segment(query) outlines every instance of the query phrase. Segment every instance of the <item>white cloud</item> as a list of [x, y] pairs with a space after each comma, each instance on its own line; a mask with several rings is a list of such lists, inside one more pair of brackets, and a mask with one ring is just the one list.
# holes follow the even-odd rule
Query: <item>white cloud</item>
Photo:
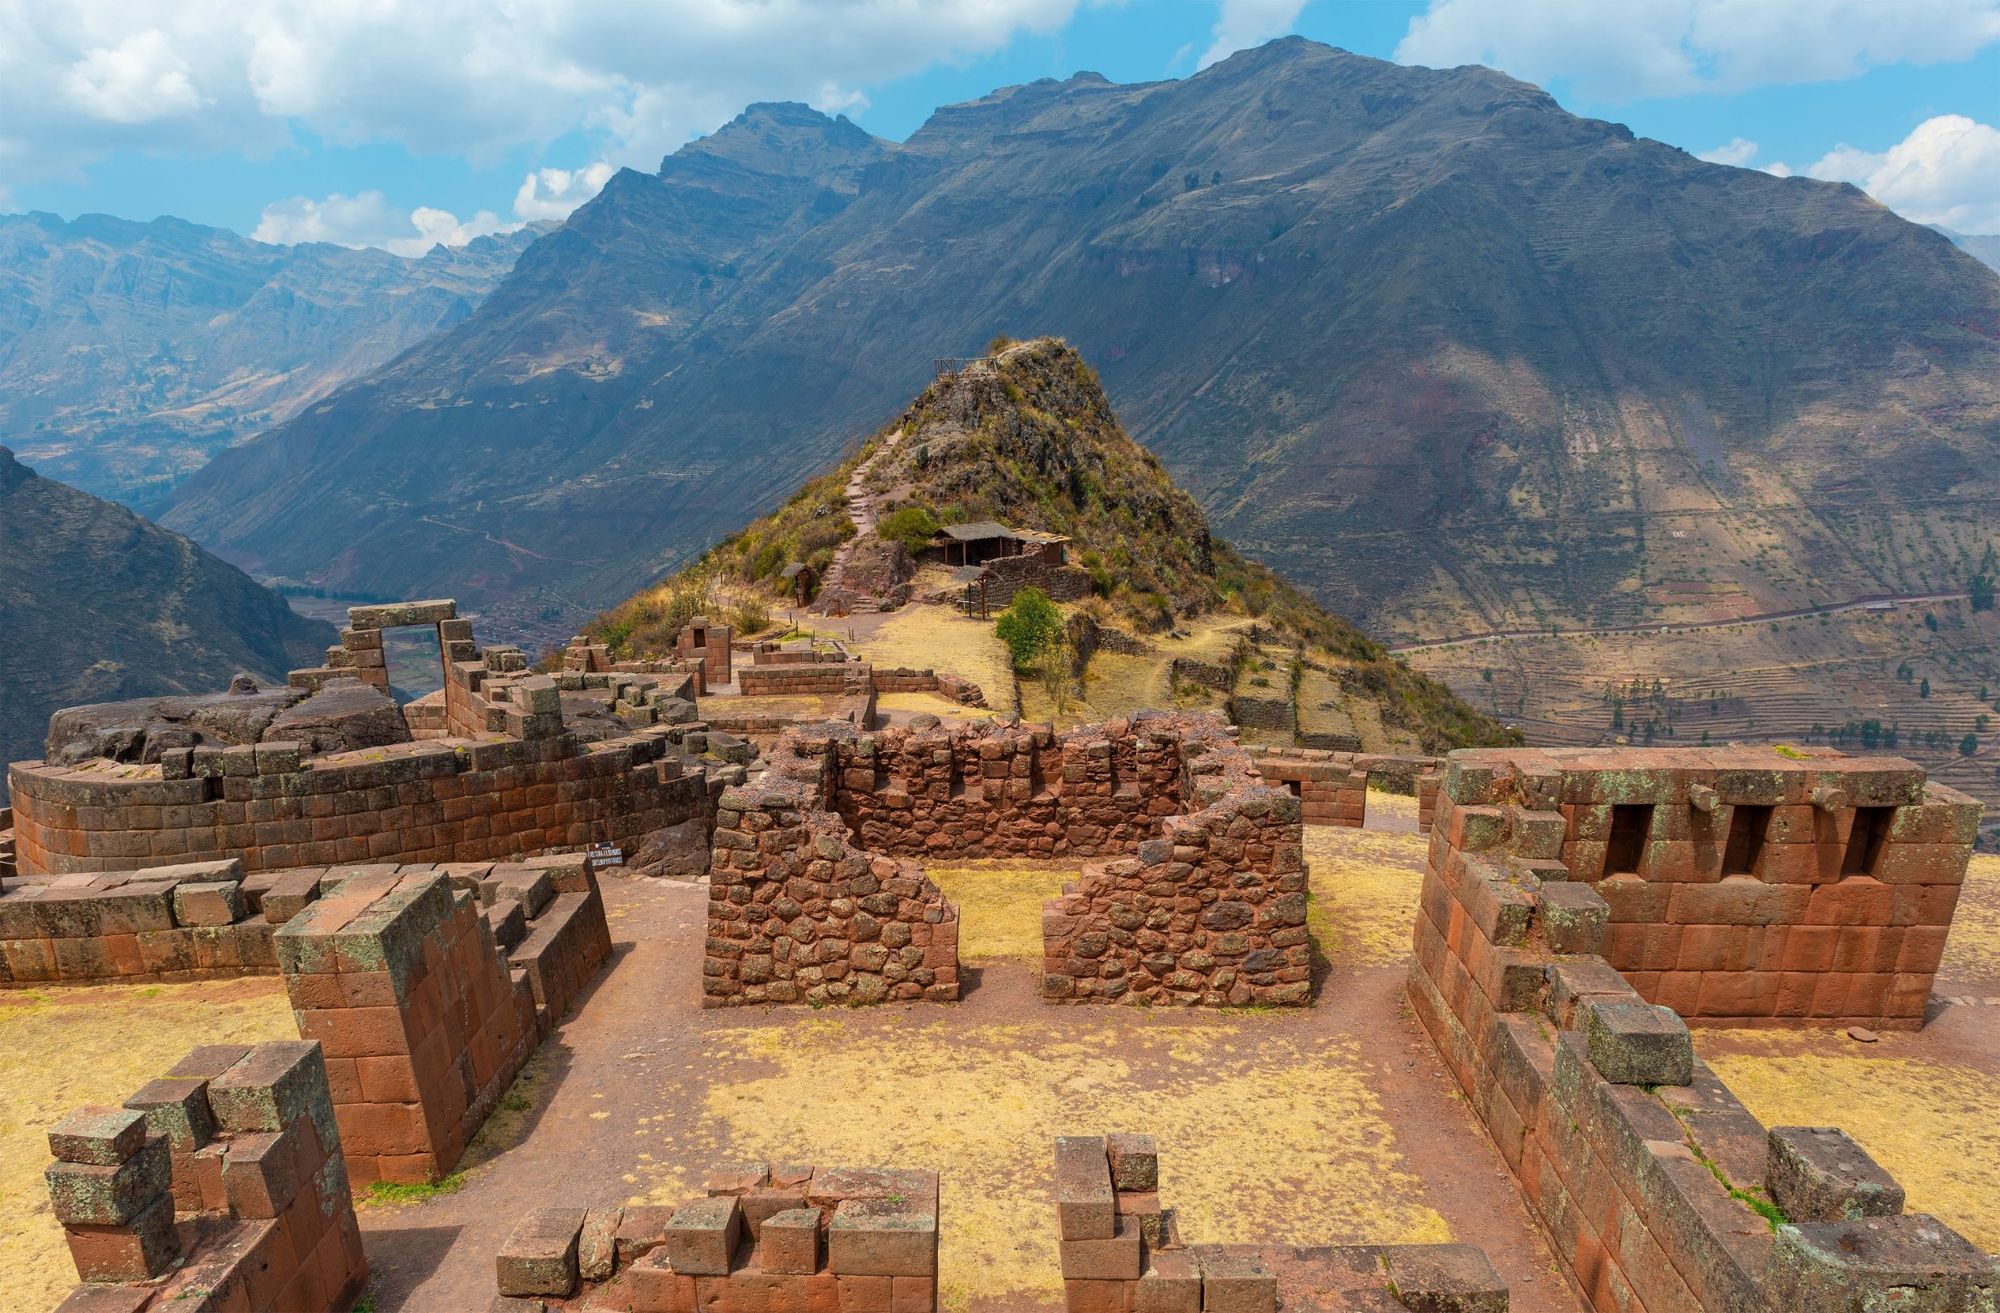
[[479, 162], [581, 132], [602, 161], [654, 169], [663, 153], [724, 123], [752, 100], [798, 99], [836, 111], [862, 105], [866, 88], [944, 61], [970, 59], [1002, 48], [1022, 32], [1051, 32], [1067, 22], [1079, 0], [662, 0], [638, 6], [583, 0], [264, 0], [250, 6], [219, 0], [0, 0], [0, 168], [13, 183], [66, 174], [121, 146], [181, 153], [258, 153], [286, 147], [300, 130], [334, 144], [394, 143], [420, 154], [460, 154]]
[[1698, 154], [1697, 158], [1713, 163], [1739, 167], [1746, 167], [1756, 158], [1759, 148], [1757, 143], [1739, 136], [1724, 144]]
[[89, 117], [117, 124], [135, 124], [195, 110], [203, 103], [191, 80], [189, 67], [159, 30], [147, 30], [126, 36], [116, 47], [93, 47], [64, 71], [60, 84], [68, 101]]
[[1290, 32], [1306, 0], [1221, 0], [1220, 12], [1213, 28], [1211, 44], [1198, 61], [1198, 68], [1205, 68], [1241, 50], [1259, 45]]
[[259, 241], [282, 244], [325, 242], [352, 247], [378, 246], [401, 256], [420, 256], [437, 244], [460, 245], [481, 236], [518, 228], [520, 224], [503, 224], [491, 211], [482, 211], [461, 222], [454, 213], [432, 207], [419, 207], [406, 213], [391, 207], [381, 192], [370, 190], [351, 196], [336, 193], [319, 200], [300, 196], [266, 206], [252, 237]]
[[[1936, 224], [1964, 233], [2000, 233], [2000, 130], [1962, 115], [1939, 115], [1919, 124], [1904, 140], [1877, 154], [1842, 144], [1801, 172], [1814, 177], [1851, 182], [1905, 217], [1918, 222]], [[1779, 164], [1772, 171], [1792, 172]]]
[[2000, 39], [2000, 0], [1619, 0], [1536, 0], [1432, 0], [1428, 10], [1413, 20], [1394, 57], [1401, 62], [1443, 67], [1479, 62], [1541, 84], [1563, 79], [1584, 97], [1614, 101], [1847, 78], [1880, 64], [1958, 62]]
[[616, 170], [609, 163], [599, 162], [574, 170], [542, 168], [528, 174], [517, 191], [513, 203], [514, 214], [523, 220], [562, 219], [598, 192]]

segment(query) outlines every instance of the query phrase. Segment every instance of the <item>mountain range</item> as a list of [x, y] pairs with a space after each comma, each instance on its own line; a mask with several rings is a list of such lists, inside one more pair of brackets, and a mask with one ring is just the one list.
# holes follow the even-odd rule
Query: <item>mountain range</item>
[[219, 693], [239, 671], [282, 683], [289, 668], [316, 664], [337, 634], [330, 624], [297, 615], [275, 594], [178, 534], [163, 530], [127, 509], [35, 473], [0, 446], [0, 673], [0, 763], [40, 757], [50, 713], [66, 706], [155, 695]]
[[545, 238], [466, 319], [205, 467], [181, 485], [163, 519], [262, 576], [379, 595], [455, 593], [504, 629], [554, 636], [773, 505], [926, 382], [936, 357], [974, 354], [994, 332], [1060, 334], [1093, 359], [1124, 422], [1200, 501], [1215, 529], [1383, 638], [1418, 638], [1523, 626], [1665, 622], [1959, 583], [2000, 499], [2000, 279], [1937, 232], [1901, 219], [1851, 186], [1713, 165], [1615, 124], [1571, 116], [1542, 90], [1482, 67], [1406, 68], [1288, 37], [1180, 80], [1121, 86], [1089, 73], [1007, 89], [938, 111], [903, 144], [796, 105], [760, 105], [645, 174], [628, 170]]
[[39, 471], [142, 508], [155, 505], [176, 481], [220, 450], [292, 416], [349, 379], [368, 373], [413, 344], [466, 318], [548, 223], [413, 258], [322, 243], [272, 245], [170, 217], [141, 223], [94, 214], [67, 221], [45, 213], [0, 216], [0, 437]]

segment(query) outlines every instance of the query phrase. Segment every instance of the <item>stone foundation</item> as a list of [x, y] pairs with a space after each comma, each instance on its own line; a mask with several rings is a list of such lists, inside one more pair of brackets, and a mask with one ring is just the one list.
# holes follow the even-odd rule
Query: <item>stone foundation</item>
[[937, 1306], [939, 1191], [934, 1172], [890, 1168], [817, 1168], [802, 1165], [749, 1163], [724, 1167], [711, 1175], [704, 1196], [680, 1207], [543, 1207], [527, 1214], [496, 1258], [496, 1313], [538, 1313], [552, 1307], [613, 1307], [639, 1313], [686, 1313], [717, 1308], [739, 1313], [790, 1313], [794, 1310], [880, 1310], [884, 1313], [933, 1313]]
[[[1806, 796], [1834, 777], [1865, 799], [1879, 788], [1909, 789], [1904, 765], [1852, 760], [1752, 762], [1736, 750], [1714, 753], [1553, 754], [1506, 752], [1453, 754], [1425, 875], [1410, 984], [1411, 1003], [1515, 1177], [1571, 1282], [1602, 1313], [1663, 1309], [1851, 1313], [1890, 1307], [1971, 1310], [2000, 1296], [2000, 1265], [1933, 1218], [1900, 1215], [1901, 1195], [1859, 1148], [1819, 1133], [1766, 1130], [1694, 1055], [1686, 1026], [1672, 1010], [1648, 1002], [1600, 953], [1613, 909], [1558, 856], [1565, 849], [1564, 807], [1594, 807], [1643, 789], [1710, 787], [1724, 802], [1805, 777]], [[1917, 819], [1937, 819], [1922, 802], [1911, 801]]]
[[86, 1107], [67, 1116], [48, 1135], [57, 1161], [47, 1170], [51, 1199], [83, 1281], [57, 1313], [348, 1313], [368, 1276], [320, 1046], [296, 1041], [249, 1046], [223, 1045], [197, 1048], [163, 1078], [140, 1089], [122, 1108]]

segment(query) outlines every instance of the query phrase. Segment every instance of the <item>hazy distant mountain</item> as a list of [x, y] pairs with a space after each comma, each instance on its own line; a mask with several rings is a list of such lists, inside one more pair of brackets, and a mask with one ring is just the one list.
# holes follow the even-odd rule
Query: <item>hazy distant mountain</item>
[[333, 626], [293, 614], [283, 599], [178, 534], [163, 530], [132, 512], [32, 472], [0, 446], [0, 763], [40, 757], [49, 714], [64, 706], [160, 694], [221, 692], [239, 670], [281, 682], [289, 668], [317, 664], [336, 635]]
[[95, 214], [68, 222], [47, 213], [0, 216], [0, 434], [30, 465], [100, 494], [146, 505], [214, 451], [294, 414], [345, 381], [371, 371], [423, 337], [463, 320], [509, 270], [522, 249], [549, 224], [411, 258], [326, 244], [270, 245], [169, 217], [142, 224]]
[[1994, 270], [2000, 273], [2000, 234], [1964, 234], [1936, 225], [1930, 225], [1960, 248]]
[[925, 384], [935, 356], [974, 354], [994, 332], [1061, 334], [1094, 362], [1124, 422], [1201, 501], [1215, 529], [1381, 636], [1742, 612], [1951, 582], [2000, 501], [2000, 285], [1942, 236], [1899, 218], [1851, 186], [1710, 165], [1617, 125], [1573, 117], [1541, 90], [1485, 68], [1411, 69], [1287, 38], [1177, 81], [1118, 86], [1092, 74], [1016, 87], [940, 111], [901, 146], [798, 106], [761, 105], [646, 174], [626, 171], [542, 242], [467, 320], [190, 478], [165, 519], [256, 571], [379, 594], [454, 594], [496, 621], [557, 631], [766, 509]]

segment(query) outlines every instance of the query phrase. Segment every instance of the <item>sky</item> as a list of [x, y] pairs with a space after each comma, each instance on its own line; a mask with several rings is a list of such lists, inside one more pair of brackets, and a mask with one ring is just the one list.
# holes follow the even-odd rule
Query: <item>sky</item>
[[620, 167], [655, 170], [661, 157], [761, 100], [801, 100], [892, 140], [907, 137], [937, 106], [976, 98], [995, 87], [1092, 70], [1122, 83], [1184, 77], [1233, 52], [1291, 32], [1377, 58], [1438, 67], [1480, 62], [1546, 87], [1572, 112], [1615, 121], [1719, 163], [1851, 181], [1911, 219], [1972, 233], [2000, 233], [2000, 0], [956, 0], [0, 0], [0, 209], [186, 218], [277, 242], [323, 240], [410, 253], [569, 213]]

